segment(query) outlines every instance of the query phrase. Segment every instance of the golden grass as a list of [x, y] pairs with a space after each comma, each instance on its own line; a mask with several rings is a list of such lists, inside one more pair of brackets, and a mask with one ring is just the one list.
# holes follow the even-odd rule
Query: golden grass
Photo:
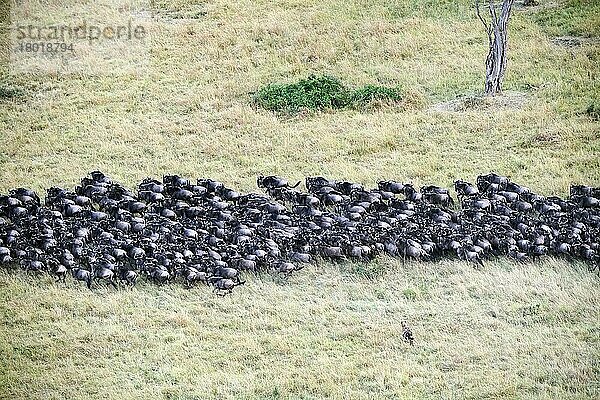
[[[246, 189], [253, 189], [254, 175], [276, 173], [299, 179], [308, 174], [325, 174], [369, 183], [381, 177], [449, 185], [454, 178], [473, 179], [477, 174], [493, 170], [510, 175], [544, 193], [565, 193], [570, 182], [598, 184], [598, 124], [579, 114], [598, 93], [598, 65], [590, 47], [567, 49], [556, 46], [526, 14], [516, 12], [512, 22], [510, 63], [506, 81], [506, 89], [534, 88], [527, 106], [521, 110], [474, 111], [449, 115], [428, 111], [428, 104], [479, 91], [482, 85], [482, 61], [485, 55], [485, 36], [476, 19], [462, 16], [470, 7], [463, 1], [457, 8], [434, 8], [441, 14], [433, 19], [423, 2], [412, 2], [393, 13], [385, 1], [359, 2], [350, 7], [346, 2], [226, 2], [212, 1], [205, 4], [207, 15], [199, 19], [157, 22], [150, 66], [146, 76], [32, 76], [11, 78], [29, 89], [24, 99], [3, 103], [0, 142], [1, 161], [0, 188], [5, 190], [20, 184], [40, 189], [51, 184], [74, 185], [80, 177], [96, 167], [131, 185], [148, 175], [159, 176], [168, 171], [193, 176], [213, 176]], [[401, 86], [411, 93], [418, 108], [407, 112], [390, 108], [374, 113], [347, 112], [308, 116], [287, 120], [250, 108], [250, 93], [270, 82], [292, 80], [316, 71], [338, 76], [350, 84], [376, 83]], [[556, 146], [534, 140], [541, 132], [557, 138]], [[182, 8], [180, 1], [172, 9]]]
[[[565, 48], [553, 44], [546, 27], [537, 23], [535, 11], [515, 11], [511, 24], [507, 90], [525, 93], [527, 101], [522, 108], [471, 107], [461, 112], [432, 112], [435, 104], [481, 92], [486, 38], [467, 1], [383, 0], [182, 1], [157, 3], [159, 20], [154, 24], [149, 68], [141, 75], [7, 75], [5, 67], [1, 80], [24, 91], [23, 97], [0, 101], [0, 193], [20, 185], [40, 190], [53, 185], [73, 186], [88, 172], [96, 168], [131, 186], [145, 177], [174, 173], [192, 177], [213, 177], [242, 190], [254, 190], [256, 174], [279, 174], [292, 180], [315, 174], [372, 184], [380, 178], [448, 185], [457, 178], [473, 180], [477, 174], [496, 171], [545, 194], [565, 195], [571, 182], [600, 186], [600, 124], [580, 113], [600, 94], [598, 45]], [[132, 291], [99, 290], [93, 293], [69, 283], [67, 287], [13, 273], [0, 273], [0, 398], [20, 399], [167, 398], [595, 398], [600, 394], [598, 280], [582, 266], [555, 259], [529, 266], [494, 261], [481, 273], [460, 262], [403, 265], [396, 261], [385, 260], [369, 265], [323, 265], [307, 268], [284, 283], [271, 278], [253, 279], [229, 298], [215, 298], [205, 289], [160, 288], [144, 284]], [[334, 75], [351, 85], [378, 84], [403, 87], [413, 104], [406, 111], [391, 107], [368, 113], [353, 111], [304, 115], [285, 119], [250, 107], [251, 93], [268, 83], [297, 80], [314, 72]], [[418, 343], [413, 349], [402, 342], [399, 321], [407, 317]], [[576, 29], [594, 25], [590, 11]], [[60, 11], [41, 16], [50, 22], [59, 19]], [[102, 2], [87, 2], [90, 10]], [[593, 3], [582, 1], [583, 10]]]
[[[100, 289], [93, 293], [73, 283], [53, 284], [51, 280], [4, 273], [0, 274], [0, 312], [4, 329], [0, 335], [1, 362], [0, 398], [120, 398], [416, 398], [591, 398], [598, 394], [599, 320], [597, 298], [600, 293], [598, 279], [583, 266], [548, 260], [536, 266], [494, 262], [482, 271], [475, 271], [470, 264], [451, 262], [400, 265], [394, 261], [382, 260], [380, 274], [371, 279], [359, 276], [348, 266], [309, 267], [285, 283], [269, 277], [251, 279], [231, 297], [215, 298], [205, 288], [186, 290], [177, 285], [161, 288], [143, 283], [132, 291]], [[407, 318], [417, 339], [414, 348], [402, 341], [400, 321]]]

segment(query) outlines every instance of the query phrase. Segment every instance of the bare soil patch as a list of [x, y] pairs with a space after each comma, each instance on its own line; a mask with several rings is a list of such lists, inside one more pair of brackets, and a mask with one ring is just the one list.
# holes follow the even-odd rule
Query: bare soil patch
[[565, 47], [569, 48], [580, 47], [586, 45], [600, 45], [600, 38], [593, 38], [578, 36], [558, 36], [560, 37], [555, 37], [551, 39], [552, 43], [556, 45]]
[[440, 112], [461, 112], [475, 110], [482, 110], [495, 108], [510, 109], [522, 109], [528, 101], [529, 97], [526, 93], [514, 91], [506, 91], [500, 95], [494, 96], [486, 96], [482, 94], [472, 95], [462, 97], [433, 105], [429, 110]]
[[515, 9], [519, 11], [531, 12], [535, 12], [547, 9], [554, 8], [558, 7], [559, 3], [554, 1], [548, 2], [542, 2], [538, 0], [537, 1], [525, 0], [519, 0], [514, 3]]

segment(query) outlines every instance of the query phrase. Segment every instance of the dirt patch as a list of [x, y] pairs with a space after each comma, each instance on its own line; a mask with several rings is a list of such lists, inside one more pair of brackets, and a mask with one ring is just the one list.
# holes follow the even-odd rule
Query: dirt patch
[[569, 48], [579, 47], [585, 45], [600, 45], [600, 38], [592, 38], [577, 36], [561, 36], [557, 37], [551, 38], [551, 42], [556, 45]]
[[199, 4], [195, 5], [188, 5], [184, 7], [177, 7], [169, 9], [161, 8], [154, 10], [154, 13], [157, 18], [166, 22], [175, 24], [180, 23], [186, 23], [193, 22], [205, 18], [208, 13], [205, 7], [205, 4]]
[[561, 140], [560, 134], [553, 132], [539, 132], [528, 138], [523, 141], [520, 146], [523, 148], [533, 148], [554, 147], [560, 144]]
[[538, 0], [517, 0], [514, 4], [515, 9], [519, 11], [528, 11], [535, 12], [547, 9], [554, 8], [558, 7], [559, 3], [554, 1], [546, 2], [542, 2]]
[[498, 109], [522, 109], [527, 102], [529, 98], [527, 94], [522, 92], [507, 91], [502, 94], [494, 96], [474, 95], [467, 96], [444, 102], [433, 105], [430, 109], [431, 111], [442, 112], [461, 112], [475, 110]]

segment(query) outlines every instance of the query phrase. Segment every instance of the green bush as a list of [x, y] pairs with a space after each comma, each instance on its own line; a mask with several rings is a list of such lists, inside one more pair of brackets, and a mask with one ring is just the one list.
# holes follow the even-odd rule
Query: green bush
[[20, 97], [23, 95], [23, 90], [20, 88], [10, 84], [3, 82], [0, 81], [0, 100], [8, 100]]
[[284, 84], [271, 84], [259, 90], [254, 96], [253, 101], [255, 105], [270, 111], [294, 114], [304, 110], [318, 111], [351, 108], [359, 109], [368, 107], [376, 102], [383, 103], [391, 103], [401, 101], [400, 89], [369, 85], [353, 90], [348, 88], [337, 78], [325, 75], [321, 76], [310, 75], [307, 79], [302, 79], [296, 83]]
[[600, 119], [600, 104], [594, 102], [590, 104], [586, 110], [586, 114], [593, 120], [595, 121], [599, 121]]

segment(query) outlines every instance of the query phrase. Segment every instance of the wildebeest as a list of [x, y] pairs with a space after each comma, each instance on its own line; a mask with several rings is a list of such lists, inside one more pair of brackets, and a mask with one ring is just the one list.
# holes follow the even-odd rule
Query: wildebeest
[[16, 265], [36, 274], [48, 273], [63, 282], [69, 270], [75, 280], [84, 282], [91, 288], [93, 279], [116, 286], [116, 280], [133, 287], [140, 276], [161, 285], [177, 281], [189, 287], [198, 282], [213, 284], [215, 293], [228, 294], [250, 272], [257, 275], [270, 272], [287, 276], [322, 258], [326, 260], [368, 262], [379, 255], [435, 261], [445, 257], [458, 257], [482, 268], [486, 259], [505, 255], [521, 262], [534, 261], [547, 255], [583, 260], [596, 271], [600, 252], [600, 189], [581, 185], [572, 187], [570, 197], [543, 196], [500, 175], [492, 173], [478, 177], [476, 186], [464, 181], [454, 181], [454, 187], [461, 204], [455, 207], [449, 190], [435, 185], [423, 185], [418, 192], [412, 184], [393, 180], [378, 181], [376, 189], [348, 180], [337, 181], [321, 177], [306, 177], [306, 193], [290, 185], [286, 179], [275, 176], [258, 176], [257, 183], [266, 193], [241, 194], [218, 180], [199, 178], [196, 183], [176, 175], [165, 175], [161, 181], [148, 178], [138, 185], [136, 194], [98, 171], [94, 171], [72, 191], [56, 187], [48, 189], [43, 204], [32, 190], [19, 188], [0, 196], [0, 264], [9, 269]]

